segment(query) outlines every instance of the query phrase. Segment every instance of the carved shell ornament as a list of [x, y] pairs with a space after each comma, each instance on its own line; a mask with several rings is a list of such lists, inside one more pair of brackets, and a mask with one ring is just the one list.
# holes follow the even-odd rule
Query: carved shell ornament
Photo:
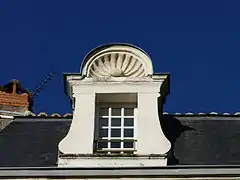
[[108, 55], [108, 54], [101, 57], [94, 61], [89, 71], [89, 75], [94, 77], [95, 76], [100, 77], [105, 76], [120, 77], [124, 76], [125, 77], [140, 77], [144, 76], [144, 68], [142, 63], [135, 57], [129, 54], [119, 53], [115, 53]]
[[148, 75], [153, 73], [151, 60], [147, 54], [138, 48], [128, 45], [113, 45], [105, 48], [101, 48], [102, 51], [92, 52], [91, 56], [84, 60], [84, 66], [82, 70], [82, 75], [89, 77], [95, 77], [99, 78], [104, 77], [144, 77]]

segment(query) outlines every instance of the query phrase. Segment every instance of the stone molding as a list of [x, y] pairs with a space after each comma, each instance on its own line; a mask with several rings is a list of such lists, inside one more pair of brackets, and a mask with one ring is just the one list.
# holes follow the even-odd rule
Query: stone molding
[[127, 77], [144, 77], [153, 74], [153, 70], [152, 63], [150, 57], [146, 53], [135, 47], [130, 46], [126, 45], [111, 45], [104, 48], [99, 51], [94, 52], [84, 60], [85, 64], [81, 70], [83, 76], [90, 77]]

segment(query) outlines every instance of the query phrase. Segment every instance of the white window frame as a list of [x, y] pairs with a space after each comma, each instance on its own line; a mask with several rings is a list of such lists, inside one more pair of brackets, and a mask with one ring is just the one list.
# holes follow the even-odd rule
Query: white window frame
[[[102, 148], [101, 150], [96, 147], [96, 152], [104, 152], [110, 154], [114, 153], [115, 152], [120, 152], [120, 154], [128, 153], [128, 152], [136, 154], [137, 149], [137, 108], [136, 103], [96, 103], [96, 107], [95, 126], [95, 138], [96, 142], [98, 142], [102, 140], [107, 140], [108, 144], [108, 148]], [[99, 138], [99, 131], [100, 127], [99, 122], [100, 118], [108, 118], [108, 126], [103, 128], [109, 129], [108, 130], [108, 137]], [[121, 118], [121, 126], [111, 126], [111, 119], [112, 117], [117, 118]], [[121, 129], [121, 137], [111, 137], [111, 129]], [[119, 116], [111, 116], [111, 109], [113, 108], [121, 108], [121, 115]], [[129, 126], [124, 126], [124, 118], [133, 118], [133, 126], [127, 127]], [[123, 137], [124, 133], [124, 129], [133, 129], [133, 137]], [[124, 108], [133, 108], [133, 116], [124, 116]], [[113, 141], [114, 140], [120, 140], [120, 148], [111, 148], [111, 141]], [[104, 116], [100, 117], [100, 108], [108, 108], [108, 116]], [[133, 148], [124, 148], [124, 144], [125, 140], [130, 140], [130, 142], [133, 142]]]

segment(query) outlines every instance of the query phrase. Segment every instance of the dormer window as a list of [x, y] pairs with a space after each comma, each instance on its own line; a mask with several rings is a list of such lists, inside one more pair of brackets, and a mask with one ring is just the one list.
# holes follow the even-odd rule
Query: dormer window
[[137, 94], [132, 93], [126, 94], [117, 93], [113, 94], [96, 94], [96, 107], [95, 130], [95, 140], [96, 146], [95, 153], [119, 154], [132, 154], [136, 153], [137, 133], [137, 126], [136, 128], [137, 120]]
[[136, 122], [136, 118], [135, 114], [137, 109], [133, 105], [125, 104], [113, 104], [109, 106], [108, 104], [101, 104], [99, 108], [99, 112], [97, 120], [98, 122], [97, 143], [97, 152], [110, 154], [113, 153], [119, 153], [123, 154], [125, 153], [129, 153], [133, 154], [136, 150], [136, 128], [135, 126]]
[[73, 103], [73, 118], [70, 129], [66, 137], [60, 142], [59, 147], [60, 154], [58, 161], [59, 166], [65, 166], [84, 167], [89, 166], [93, 167], [134, 166], [165, 166], [167, 161], [167, 153], [171, 146], [169, 142], [162, 131], [159, 116], [159, 109], [162, 109], [162, 105], [158, 98], [164, 98], [168, 93], [169, 74], [154, 74], [151, 59], [143, 50], [134, 46], [125, 44], [114, 44], [99, 47], [90, 52], [83, 61], [80, 74], [66, 74], [65, 79], [66, 91]]

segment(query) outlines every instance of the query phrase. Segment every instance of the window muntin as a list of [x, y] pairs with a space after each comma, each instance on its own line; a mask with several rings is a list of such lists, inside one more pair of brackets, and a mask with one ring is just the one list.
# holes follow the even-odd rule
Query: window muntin
[[135, 113], [136, 109], [135, 107], [121, 106], [122, 107], [117, 106], [111, 107], [103, 107], [99, 106], [98, 112], [99, 116], [97, 117], [98, 125], [97, 150], [98, 152], [117, 153], [126, 153], [124, 152], [134, 153], [135, 150], [136, 152], [136, 128], [134, 128], [136, 123]]

